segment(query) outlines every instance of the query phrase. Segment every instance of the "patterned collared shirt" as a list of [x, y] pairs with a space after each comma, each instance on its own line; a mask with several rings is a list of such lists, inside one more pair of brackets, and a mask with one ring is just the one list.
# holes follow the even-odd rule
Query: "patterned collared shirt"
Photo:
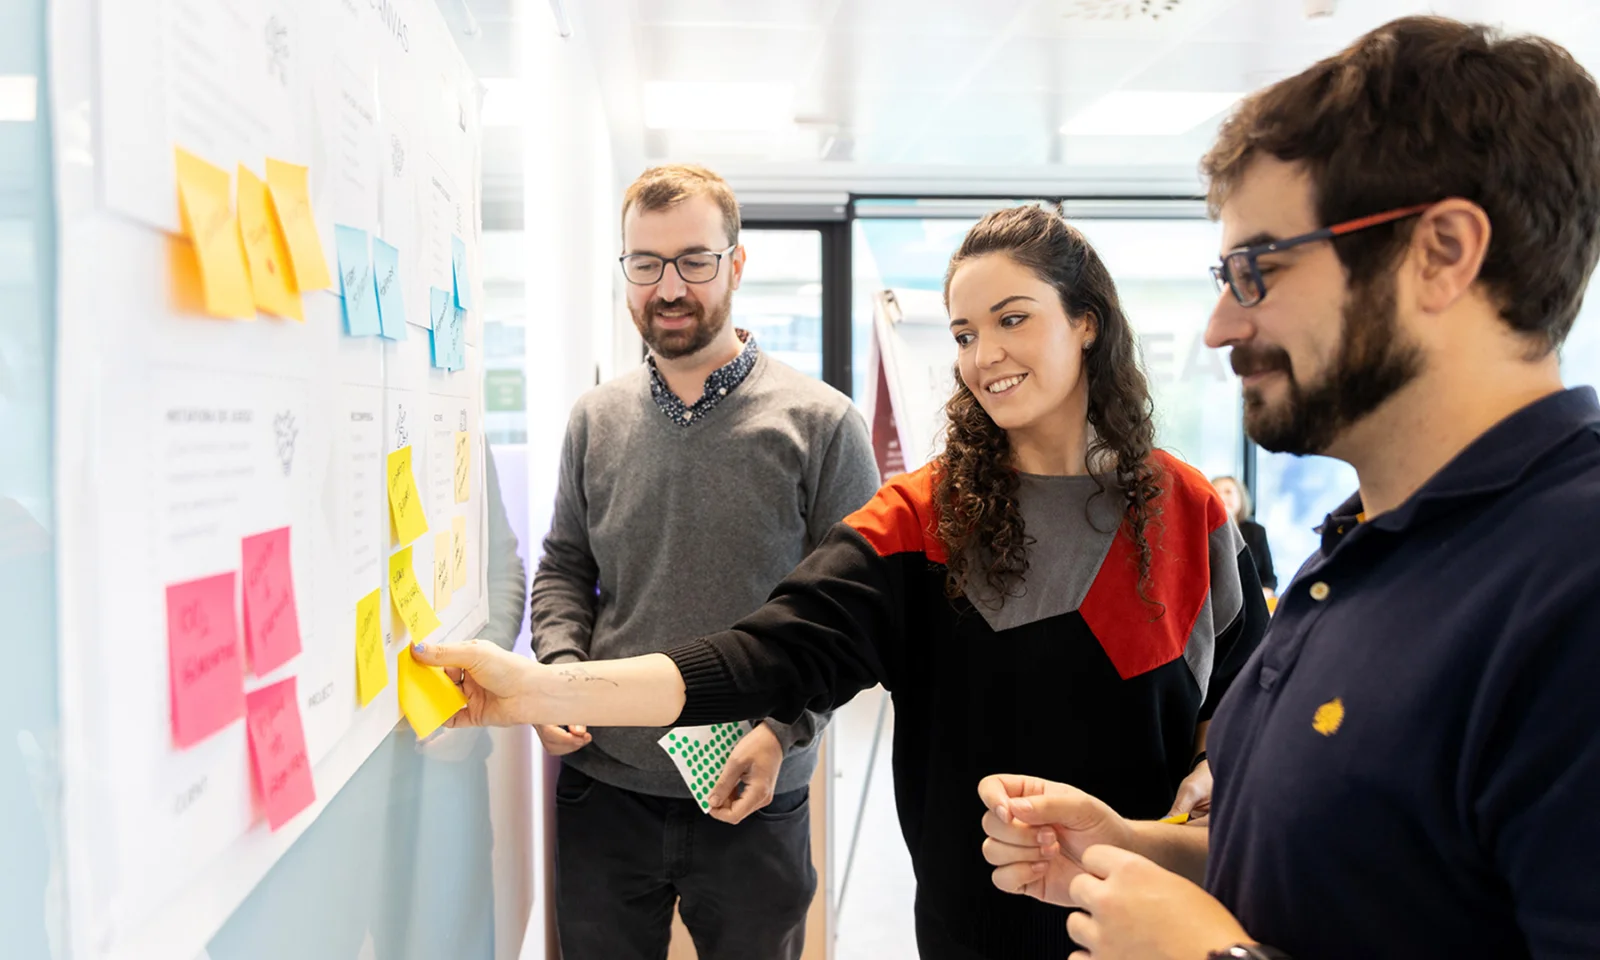
[[681, 427], [690, 427], [715, 408], [718, 403], [742, 383], [753, 368], [759, 355], [759, 349], [752, 334], [744, 330], [735, 330], [744, 345], [740, 354], [733, 360], [711, 373], [706, 380], [701, 398], [692, 405], [686, 405], [668, 386], [660, 373], [653, 356], [647, 358], [651, 382], [651, 393], [659, 409], [674, 423]]

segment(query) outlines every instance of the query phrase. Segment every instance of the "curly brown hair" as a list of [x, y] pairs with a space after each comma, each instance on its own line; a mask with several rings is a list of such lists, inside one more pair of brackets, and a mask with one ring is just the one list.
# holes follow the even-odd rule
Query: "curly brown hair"
[[[1158, 514], [1153, 502], [1161, 492], [1159, 470], [1151, 455], [1154, 445], [1153, 405], [1130, 325], [1122, 311], [1113, 279], [1091, 244], [1058, 214], [1031, 204], [992, 212], [972, 228], [951, 260], [943, 285], [947, 307], [951, 278], [965, 261], [1002, 253], [1055, 288], [1069, 320], [1075, 325], [1092, 317], [1098, 328], [1082, 368], [1088, 379], [1088, 422], [1092, 429], [1087, 461], [1103, 496], [1108, 490], [1100, 475], [1111, 469], [1124, 504], [1124, 526], [1137, 547], [1140, 597], [1145, 600], [1153, 552], [1146, 532]], [[1016, 498], [1019, 481], [1009, 437], [992, 420], [957, 372], [955, 390], [947, 405], [946, 443], [936, 468], [937, 535], [948, 551], [946, 593], [955, 600], [977, 576], [1000, 598], [1015, 595], [1028, 569], [1027, 547], [1030, 542]]]

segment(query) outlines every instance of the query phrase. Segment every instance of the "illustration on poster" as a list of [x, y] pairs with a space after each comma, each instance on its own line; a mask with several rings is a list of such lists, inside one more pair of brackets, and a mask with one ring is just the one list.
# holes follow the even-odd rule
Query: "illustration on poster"
[[290, 475], [295, 453], [295, 441], [298, 434], [298, 429], [291, 411], [285, 411], [275, 416], [274, 425], [277, 453], [285, 476]]
[[288, 87], [290, 82], [289, 71], [290, 49], [288, 38], [288, 31], [275, 13], [268, 18], [264, 31], [268, 57], [268, 75], [277, 78], [284, 87]]

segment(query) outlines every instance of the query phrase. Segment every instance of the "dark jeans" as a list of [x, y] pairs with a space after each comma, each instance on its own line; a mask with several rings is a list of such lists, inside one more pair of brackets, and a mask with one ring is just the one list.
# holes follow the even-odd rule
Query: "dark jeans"
[[674, 901], [694, 941], [699, 960], [798, 960], [802, 952], [806, 917], [818, 881], [810, 856], [808, 787], [776, 796], [769, 806], [733, 826], [704, 814], [692, 800], [649, 796], [611, 787], [563, 764], [557, 784], [557, 923], [564, 960], [661, 960], [667, 956]]

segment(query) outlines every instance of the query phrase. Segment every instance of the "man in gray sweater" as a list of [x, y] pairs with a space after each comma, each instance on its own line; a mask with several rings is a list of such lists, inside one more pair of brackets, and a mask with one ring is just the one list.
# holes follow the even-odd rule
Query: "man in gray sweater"
[[[725, 628], [757, 608], [834, 524], [869, 500], [879, 481], [865, 421], [844, 395], [761, 353], [753, 337], [730, 324], [731, 299], [744, 271], [737, 202], [725, 181], [703, 167], [669, 166], [646, 171], [623, 198], [623, 266], [631, 315], [650, 352], [647, 364], [585, 394], [570, 413], [552, 525], [532, 588], [531, 613], [534, 650], [544, 663], [611, 659], [663, 651], [686, 639]], [[540, 727], [546, 749], [565, 760], [556, 790], [558, 927], [565, 960], [653, 960], [665, 956], [675, 901], [703, 960], [799, 958], [816, 875], [810, 859], [808, 788], [825, 717], [808, 714], [791, 726], [764, 719], [735, 747], [706, 817], [658, 742], [666, 730]]]

